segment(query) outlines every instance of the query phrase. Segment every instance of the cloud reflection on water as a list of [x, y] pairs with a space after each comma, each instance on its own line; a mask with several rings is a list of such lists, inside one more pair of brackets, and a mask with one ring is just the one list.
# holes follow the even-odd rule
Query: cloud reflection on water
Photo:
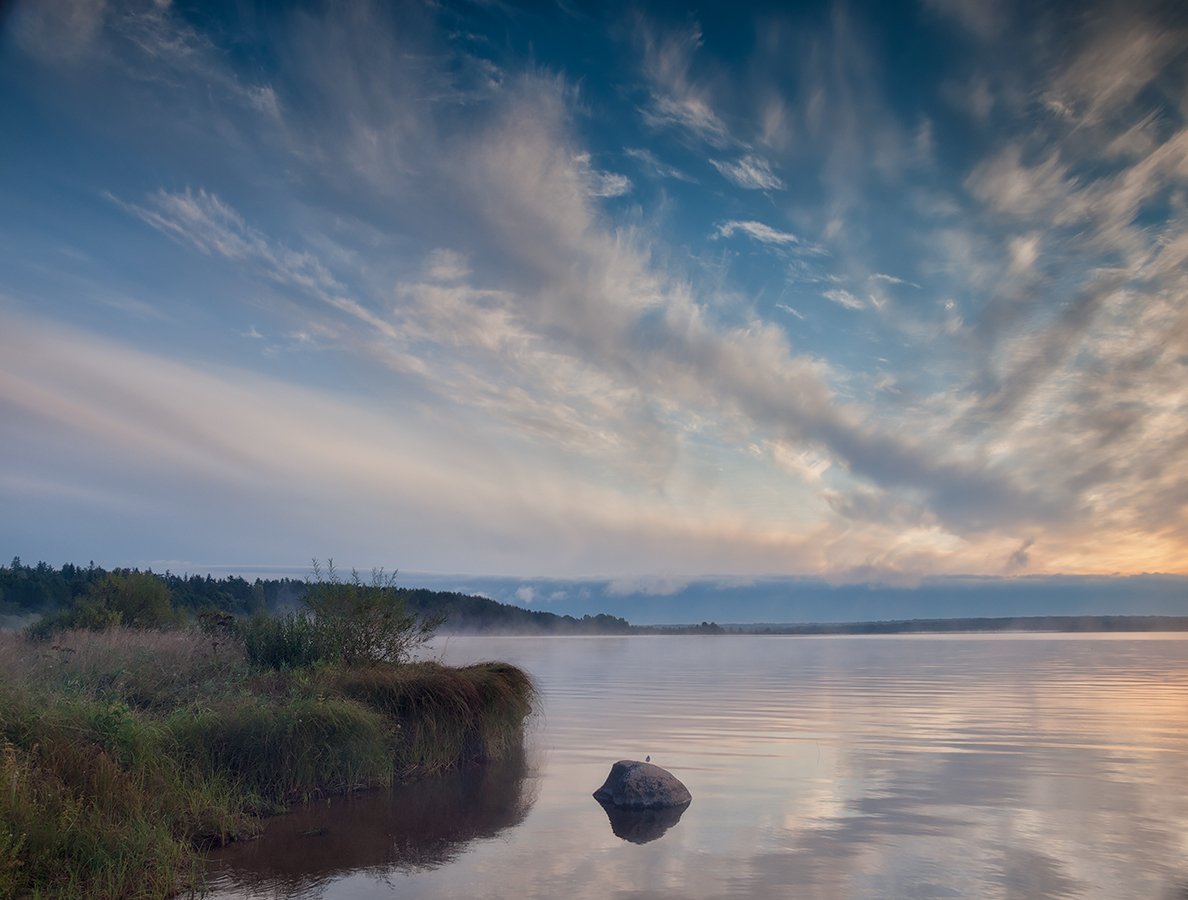
[[[393, 866], [387, 873], [402, 897], [627, 898], [783, 897], [814, 898], [1184, 898], [1188, 855], [1188, 640], [977, 637], [935, 638], [812, 638], [449, 639], [448, 661], [500, 657], [527, 667], [542, 685], [544, 710], [531, 735], [534, 803], [521, 824], [499, 831], [497, 841], [472, 841], [440, 867]], [[618, 839], [588, 794], [612, 761], [643, 749], [684, 781], [698, 800], [664, 839], [640, 845]], [[390, 896], [393, 891], [335, 875], [312, 896], [333, 900]]]

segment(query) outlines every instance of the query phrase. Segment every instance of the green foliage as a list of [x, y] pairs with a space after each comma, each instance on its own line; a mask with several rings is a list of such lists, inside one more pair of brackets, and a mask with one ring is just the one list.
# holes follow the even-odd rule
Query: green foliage
[[113, 611], [119, 616], [120, 624], [135, 628], [162, 628], [177, 624], [178, 618], [171, 603], [169, 590], [161, 579], [151, 573], [132, 572], [127, 574], [110, 574], [91, 588], [90, 597], [102, 608]]
[[[15, 558], [10, 567], [0, 566], [0, 615], [23, 616], [36, 611], [48, 616], [30, 630], [30, 634], [47, 638], [57, 631], [74, 627], [105, 628], [115, 619], [110, 606], [92, 601], [92, 588], [111, 574], [121, 576], [140, 574], [123, 568], [109, 573], [93, 564], [86, 568], [65, 564], [59, 571], [43, 562], [28, 567]], [[634, 629], [625, 619], [603, 614], [578, 618], [501, 603], [487, 598], [457, 593], [395, 587], [391, 578], [374, 572], [371, 587], [378, 581], [402, 600], [406, 613], [445, 623], [453, 631], [495, 631], [517, 633], [582, 634], [626, 634]], [[218, 611], [243, 619], [265, 612], [283, 615], [294, 608], [307, 609], [302, 602], [316, 585], [290, 578], [248, 581], [236, 576], [222, 578], [194, 575], [181, 576], [167, 571], [162, 575], [145, 573], [165, 584], [178, 618]], [[319, 580], [335, 583], [332, 566], [328, 577]]]
[[268, 804], [309, 798], [313, 795], [344, 792], [389, 783], [393, 772], [390, 730], [383, 717], [348, 698], [295, 696], [279, 701], [261, 697], [210, 708], [184, 710], [171, 717], [168, 724], [186, 756], [202, 771], [223, 773], [233, 780], [237, 789]]
[[137, 628], [161, 629], [177, 625], [183, 618], [173, 609], [168, 588], [160, 578], [150, 572], [109, 572], [100, 579], [91, 582], [85, 594], [75, 599], [73, 605], [55, 615], [47, 615], [28, 629], [29, 636], [36, 638], [47, 638], [60, 631], [79, 628], [98, 631], [121, 625]]
[[313, 560], [314, 578], [304, 598], [304, 602], [311, 615], [315, 633], [314, 643], [322, 661], [340, 662], [348, 666], [368, 665], [376, 663], [399, 663], [407, 660], [413, 651], [431, 638], [442, 619], [435, 616], [419, 616], [409, 610], [395, 584], [395, 573], [386, 576], [382, 569], [373, 571], [371, 581], [365, 583], [357, 571], [352, 570], [351, 577], [344, 581], [339, 578], [330, 559], [324, 573], [318, 561]]
[[179, 769], [170, 736], [128, 710], [91, 701], [6, 692], [0, 700], [0, 896], [36, 896], [115, 898], [164, 897], [192, 875], [196, 858], [191, 848], [201, 831], [241, 829], [244, 824], [225, 792], [212, 789], [213, 783]]
[[321, 631], [316, 623], [306, 615], [294, 612], [284, 616], [272, 617], [266, 614], [259, 614], [239, 623], [238, 628], [248, 660], [256, 667], [281, 670], [304, 668], [326, 660], [328, 655]]
[[405, 662], [416, 648], [428, 641], [441, 620], [440, 616], [420, 615], [408, 610], [402, 592], [395, 587], [394, 577], [377, 570], [366, 584], [356, 571], [345, 581], [339, 579], [331, 561], [325, 571], [314, 561], [315, 580], [309, 584], [303, 599], [305, 609], [274, 617], [259, 611], [249, 619], [233, 621], [208, 610], [199, 616], [203, 628], [214, 637], [231, 632], [237, 635], [251, 664], [260, 669], [291, 670], [313, 666], [342, 664], [349, 666]]
[[94, 567], [84, 568], [67, 563], [58, 571], [43, 561], [33, 565], [23, 565], [19, 557], [15, 557], [9, 566], [0, 566], [0, 615], [17, 615], [49, 611], [66, 607], [77, 597], [85, 593], [91, 583], [107, 573]]

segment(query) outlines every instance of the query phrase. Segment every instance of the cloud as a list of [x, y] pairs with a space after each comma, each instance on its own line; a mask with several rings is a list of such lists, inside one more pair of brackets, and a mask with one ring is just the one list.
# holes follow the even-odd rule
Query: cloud
[[578, 171], [583, 172], [587, 185], [587, 190], [590, 196], [600, 198], [621, 196], [630, 192], [632, 185], [631, 180], [622, 174], [600, 171], [592, 168], [589, 153], [583, 152], [576, 155], [574, 161]]
[[1045, 159], [1032, 166], [1022, 163], [1023, 149], [1021, 143], [1011, 143], [992, 158], [982, 162], [968, 177], [966, 185], [973, 195], [998, 211], [1018, 219], [1030, 219], [1042, 211], [1055, 213], [1055, 224], [1067, 224], [1080, 220], [1089, 211], [1083, 196], [1076, 191], [1075, 182], [1057, 152], [1049, 152]]
[[1026, 569], [1030, 563], [1030, 552], [1035, 543], [1035, 538], [1026, 538], [1020, 544], [1010, 556], [1007, 561], [1006, 567], [1007, 571], [1016, 571]]
[[652, 151], [645, 148], [627, 148], [624, 152], [626, 156], [637, 161], [645, 172], [655, 177], [673, 179], [690, 183], [697, 183], [694, 178], [676, 167], [668, 164], [659, 159]]
[[[415, 223], [420, 233], [447, 232], [467, 250], [472, 274], [447, 285], [398, 276], [388, 305], [367, 293], [346, 292], [344, 276], [334, 274], [320, 259], [266, 235], [210, 191], [159, 192], [142, 204], [125, 203], [125, 208], [170, 237], [250, 267], [279, 284], [301, 291], [349, 318], [335, 321], [310, 308], [321, 341], [418, 379], [421, 390], [489, 423], [548, 458], [574, 457], [636, 490], [663, 491], [675, 484], [703, 484], [705, 478], [681, 467], [682, 448], [691, 438], [720, 440], [741, 430], [824, 452], [853, 478], [921, 492], [952, 527], [983, 527], [1006, 516], [1030, 519], [1045, 509], [1046, 496], [1024, 494], [1004, 471], [987, 471], [971, 460], [936, 455], [935, 447], [881, 423], [871, 407], [839, 400], [836, 374], [821, 359], [793, 353], [782, 327], [753, 318], [730, 325], [717, 316], [714, 296], [698, 296], [683, 275], [656, 264], [650, 233], [606, 226], [590, 190], [588, 157], [571, 132], [568, 87], [555, 77], [526, 76], [504, 85], [497, 101], [465, 119], [466, 141], [447, 140], [422, 110], [418, 131], [375, 135], [374, 158], [411, 154], [424, 167], [416, 180], [391, 179], [389, 170], [355, 169], [374, 195], [413, 190], [407, 205], [416, 203], [416, 190], [449, 184], [449, 207]], [[375, 98], [355, 99], [351, 79], [335, 78], [336, 112], [377, 105]], [[409, 86], [387, 99], [399, 121]], [[832, 291], [831, 301], [854, 307], [862, 303], [847, 292]], [[745, 234], [779, 239], [780, 232], [745, 226]], [[319, 50], [322, 60], [339, 56], [332, 40]], [[476, 272], [499, 272], [485, 281]]]
[[632, 183], [626, 176], [616, 173], [597, 172], [595, 175], [593, 184], [591, 188], [591, 195], [598, 197], [615, 197], [622, 196], [630, 192], [632, 188]]
[[656, 29], [646, 23], [640, 23], [640, 32], [643, 42], [643, 69], [650, 86], [650, 101], [641, 111], [644, 121], [656, 128], [677, 127], [714, 146], [723, 147], [733, 143], [726, 126], [713, 109], [708, 90], [694, 80], [691, 74], [694, 54], [702, 45], [701, 27], [695, 23], [685, 30], [659, 34]]
[[925, 5], [934, 12], [951, 19], [973, 35], [983, 40], [990, 40], [1000, 35], [1007, 26], [1009, 5], [1005, 3], [986, 0], [925, 0]]
[[426, 275], [430, 280], [444, 282], [454, 282], [466, 280], [471, 274], [471, 269], [465, 255], [446, 248], [438, 248], [432, 251], [426, 263]]
[[714, 233], [717, 237], [728, 238], [740, 232], [760, 242], [778, 246], [800, 245], [801, 241], [798, 237], [790, 233], [777, 230], [761, 222], [732, 220], [719, 224]]
[[613, 579], [604, 590], [609, 597], [622, 597], [635, 595], [654, 596], [672, 596], [679, 593], [689, 586], [689, 579], [676, 578], [669, 576], [638, 576], [636, 577]]
[[[753, 538], [770, 547], [771, 559], [797, 551], [793, 540], [739, 532], [734, 522], [693, 522], [676, 509], [665, 511], [631, 491], [577, 478], [551, 463], [507, 455], [490, 443], [476, 444], [469, 428], [390, 407], [381, 413], [368, 401], [282, 382], [241, 369], [205, 370], [34, 319], [9, 314], [0, 340], [0, 436], [9, 452], [0, 491], [34, 491], [42, 503], [70, 509], [85, 522], [116, 507], [133, 511], [126, 526], [143, 540], [145, 558], [179, 558], [167, 551], [192, 547], [196, 528], [204, 551], [232, 561], [250, 544], [254, 556], [293, 559], [294, 547], [348, 548], [355, 557], [397, 567], [410, 558], [429, 570], [456, 571], [470, 565], [495, 574], [522, 566], [523, 557], [495, 549], [511, 535], [547, 552], [569, 572], [623, 565], [638, 570], [651, 561], [682, 569], [689, 551], [706, 559], [711, 548], [731, 569], [729, 546], [749, 556]], [[178, 508], [188, 510], [184, 536], [175, 529]], [[392, 545], [398, 545], [404, 559], [391, 559]], [[51, 460], [60, 467], [49, 476], [44, 468]], [[483, 511], [501, 510], [497, 522]], [[464, 557], [448, 548], [466, 546]]]
[[[245, 79], [228, 69], [211, 39], [171, 10], [169, 3], [111, 3], [103, 0], [38, 0], [13, 4], [14, 33], [22, 47], [45, 63], [70, 66], [86, 61], [89, 77], [99, 84], [114, 74], [144, 83], [167, 80], [185, 90], [196, 89], [202, 99], [230, 100], [234, 107], [249, 110], [275, 122], [283, 110], [273, 85]], [[226, 135], [231, 132], [230, 115], [221, 112], [216, 116]]]
[[248, 225], [240, 215], [217, 196], [202, 189], [195, 191], [187, 188], [184, 192], [175, 193], [159, 190], [150, 196], [144, 205], [128, 202], [107, 193], [107, 198], [176, 241], [191, 244], [207, 255], [217, 255], [233, 262], [249, 265], [276, 282], [321, 294], [341, 292], [343, 288], [312, 254], [295, 251], [266, 237], [258, 230]]
[[787, 304], [777, 303], [775, 308], [787, 313], [802, 321], [806, 319], [804, 314]]
[[1099, 126], [1122, 116], [1126, 118], [1147, 110], [1134, 102], [1139, 93], [1153, 83], [1182, 50], [1188, 37], [1188, 24], [1156, 18], [1140, 4], [1134, 10], [1087, 18], [1089, 33], [1079, 53], [1042, 94], [1043, 103], [1055, 114], [1081, 126]]
[[896, 276], [877, 272], [870, 276], [871, 280], [896, 285], [903, 285], [913, 287], [919, 289], [920, 285]]
[[[663, 205], [604, 202], [634, 188], [601, 153], [636, 139], [609, 131], [576, 72], [479, 59], [474, 42], [443, 41], [432, 10], [357, 4], [348, 13], [284, 15], [275, 28], [268, 83], [169, 10], [138, 26], [113, 7], [90, 37], [95, 79], [187, 113], [173, 129], [134, 131], [143, 144], [187, 142], [177, 161], [108, 180], [111, 222], [143, 243], [165, 235], [216, 276], [241, 275], [251, 289], [226, 291], [215, 279], [139, 293], [159, 308], [202, 303], [222, 335], [287, 335], [282, 370], [301, 383], [334, 366], [359, 373], [391, 424], [338, 448], [419, 512], [429, 500], [384, 475], [382, 447], [392, 440], [404, 478], [445, 479], [437, 441], [482, 446], [447, 458], [498, 483], [480, 496], [514, 509], [488, 560], [501, 565], [543, 534], [562, 565], [602, 564], [624, 549], [637, 570], [683, 571], [711, 559], [836, 573], [1001, 567], [1029, 533], [1028, 570], [1129, 563], [1158, 569], [1183, 541], [1187, 321], [1184, 314], [1188, 137], [1178, 100], [1180, 64], [1144, 16], [1087, 16], [1052, 53], [1011, 60], [971, 53], [961, 84], [984, 86], [994, 134], [978, 138], [985, 156], [957, 166], [942, 140], [923, 153], [935, 115], [885, 102], [883, 63], [866, 21], [839, 5], [820, 29], [774, 15], [749, 68], [714, 67], [696, 29], [641, 28], [645, 120], [711, 163], [738, 191], [652, 184]], [[133, 377], [200, 382], [203, 414], [216, 415], [227, 388], [154, 358], [111, 377], [112, 398], [92, 397], [85, 384], [120, 354], [74, 335], [89, 366], [37, 393], [57, 430], [92, 402], [110, 418], [68, 433], [131, 453], [138, 440], [201, 479], [284, 499], [259, 453], [187, 422], [171, 441], [164, 399], [135, 392]], [[298, 442], [307, 460], [287, 475], [309, 479], [319, 501], [343, 486], [332, 456]], [[20, 390], [48, 375], [28, 360], [6, 371], [6, 401], [23, 422], [41, 421]], [[659, 149], [627, 148], [631, 177], [691, 180]], [[68, 308], [48, 262], [34, 287], [5, 282], [23, 305]], [[850, 310], [881, 309], [830, 331], [826, 312], [800, 326], [815, 296]], [[265, 404], [309, 399], [236, 371]], [[732, 270], [737, 236], [766, 248]], [[451, 489], [446, 506], [463, 517], [482, 509]], [[144, 276], [130, 255], [111, 262], [128, 280]], [[143, 171], [161, 172], [162, 189], [145, 194]], [[358, 400], [333, 428], [357, 429]], [[825, 255], [801, 236], [825, 234], [830, 254]], [[45, 485], [45, 472], [24, 472], [22, 484]], [[65, 366], [71, 348], [52, 343], [54, 360]], [[73, 296], [100, 297], [88, 284], [73, 284]], [[405, 427], [423, 462], [400, 446]], [[280, 456], [283, 444], [249, 432]], [[368, 505], [377, 535], [386, 520]], [[287, 409], [276, 434], [291, 436]]]
[[823, 296], [833, 302], [847, 309], [854, 310], [862, 310], [867, 308], [867, 304], [845, 289], [831, 289], [823, 293]]
[[1023, 274], [1031, 271], [1039, 258], [1042, 239], [1042, 235], [1035, 233], [1011, 238], [1008, 244], [1010, 260], [1009, 272], [1013, 274]]
[[92, 55], [100, 38], [108, 12], [106, 3], [101, 0], [44, 0], [44, 2], [18, 4], [10, 12], [12, 29], [18, 43], [26, 51], [46, 61], [76, 63]]
[[747, 154], [732, 162], [714, 159], [709, 160], [710, 164], [726, 178], [741, 188], [753, 190], [782, 190], [785, 186], [781, 179], [772, 172], [769, 162], [753, 154]]

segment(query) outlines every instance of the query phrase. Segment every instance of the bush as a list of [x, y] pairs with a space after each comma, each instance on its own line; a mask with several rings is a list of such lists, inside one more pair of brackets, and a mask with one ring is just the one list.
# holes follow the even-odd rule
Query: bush
[[414, 649], [428, 641], [442, 621], [440, 617], [423, 618], [409, 611], [395, 584], [395, 572], [387, 576], [382, 569], [373, 570], [370, 583], [364, 583], [358, 572], [353, 569], [349, 580], [339, 580], [331, 559], [324, 574], [318, 562], [313, 560], [314, 579], [303, 601], [313, 615], [327, 656], [348, 666], [365, 665], [382, 662], [399, 663], [408, 659]]
[[91, 588], [89, 596], [99, 607], [113, 611], [119, 616], [120, 624], [135, 628], [163, 628], [177, 624], [178, 618], [172, 605], [169, 589], [160, 578], [149, 572], [133, 572], [125, 574], [111, 573]]
[[240, 624], [240, 634], [248, 660], [256, 667], [282, 670], [302, 668], [328, 660], [329, 654], [317, 624], [305, 614], [291, 613], [285, 616], [275, 618], [264, 614], [259, 614]]
[[121, 625], [144, 629], [161, 629], [177, 625], [181, 618], [172, 605], [169, 589], [159, 577], [149, 572], [144, 573], [133, 571], [122, 574], [113, 572], [91, 585], [86, 595], [78, 598], [72, 606], [55, 615], [46, 615], [28, 628], [27, 632], [33, 639], [47, 639], [56, 633], [72, 629], [104, 630]]
[[340, 580], [331, 561], [324, 572], [315, 559], [313, 582], [309, 583], [303, 601], [305, 609], [274, 618], [262, 613], [236, 626], [249, 661], [257, 667], [279, 670], [298, 669], [320, 664], [355, 666], [406, 662], [415, 648], [430, 640], [442, 617], [423, 617], [409, 611], [402, 595], [395, 586], [395, 576], [376, 569], [368, 583], [353, 569], [349, 580]]

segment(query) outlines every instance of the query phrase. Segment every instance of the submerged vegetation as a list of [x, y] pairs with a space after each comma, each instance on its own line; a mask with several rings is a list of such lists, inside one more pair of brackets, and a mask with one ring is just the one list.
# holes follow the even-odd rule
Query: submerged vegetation
[[200, 849], [252, 834], [261, 814], [280, 812], [288, 802], [375, 786], [460, 764], [502, 758], [522, 745], [522, 727], [535, 699], [529, 676], [509, 664], [486, 663], [460, 668], [409, 659], [437, 623], [409, 612], [388, 577], [338, 579], [331, 568], [308, 589], [309, 605], [282, 617], [237, 617], [208, 610], [198, 625], [183, 626], [167, 590], [162, 594], [139, 573], [104, 573], [82, 599], [26, 633], [0, 633], [0, 896], [165, 897], [197, 881]]

